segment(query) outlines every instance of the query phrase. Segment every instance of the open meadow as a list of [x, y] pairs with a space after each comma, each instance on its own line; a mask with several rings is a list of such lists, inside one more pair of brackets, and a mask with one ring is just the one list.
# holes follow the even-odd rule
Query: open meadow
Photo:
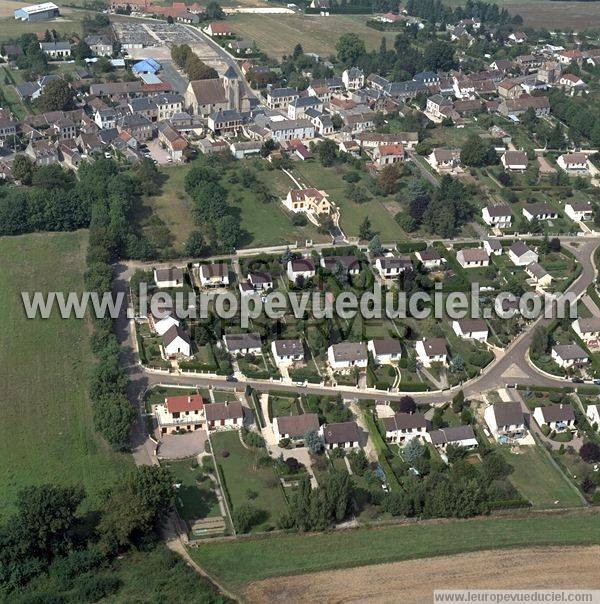
[[63, 321], [55, 312], [49, 319], [30, 320], [25, 317], [20, 291], [82, 291], [87, 237], [84, 232], [53, 234], [37, 234], [0, 239], [0, 305], [3, 310], [1, 317], [0, 362], [2, 377], [2, 393], [0, 400], [3, 434], [0, 445], [0, 516], [10, 515], [17, 492], [26, 485], [43, 483], [82, 484], [90, 494], [88, 505], [96, 503], [95, 495], [113, 483], [118, 475], [131, 464], [131, 456], [113, 453], [95, 433], [92, 424], [92, 412], [87, 393], [88, 376], [92, 359], [89, 343], [89, 329], [85, 322], [74, 318]]
[[14, 10], [31, 4], [31, 2], [19, 2], [12, 0], [3, 0], [0, 3], [0, 41], [15, 38], [25, 33], [34, 33], [43, 32], [47, 29], [54, 30], [61, 34], [74, 34], [79, 35], [83, 32], [82, 25], [82, 21], [85, 15], [92, 14], [88, 11], [70, 8], [59, 5], [61, 16], [55, 19], [46, 21], [30, 22], [23, 22], [14, 19]]

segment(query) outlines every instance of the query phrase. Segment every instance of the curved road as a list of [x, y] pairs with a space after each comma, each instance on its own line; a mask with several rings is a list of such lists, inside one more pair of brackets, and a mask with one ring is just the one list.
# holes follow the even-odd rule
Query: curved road
[[[259, 390], [266, 391], [274, 388], [284, 391], [324, 394], [339, 393], [346, 398], [367, 398], [377, 400], [395, 400], [408, 393], [390, 393], [381, 391], [359, 391], [355, 389], [326, 387], [310, 385], [305, 388], [262, 380], [248, 380], [235, 383], [227, 382], [224, 377], [205, 377], [190, 375], [156, 373], [141, 367], [135, 337], [134, 322], [126, 316], [126, 309], [122, 308], [115, 327], [117, 336], [122, 346], [121, 362], [127, 370], [130, 381], [128, 395], [131, 403], [138, 407], [146, 389], [156, 384], [169, 384], [196, 387], [218, 386], [228, 388], [251, 386]], [[507, 383], [514, 383], [544, 386], [571, 386], [570, 381], [542, 373], [529, 363], [528, 352], [535, 328], [549, 323], [551, 319], [539, 317], [505, 349], [497, 355], [496, 359], [480, 375], [464, 384], [442, 392], [409, 393], [418, 402], [433, 404], [447, 402], [461, 387], [467, 397], [505, 387]], [[593, 259], [595, 250], [600, 244], [600, 238], [589, 238], [565, 237], [560, 240], [574, 255], [582, 266], [582, 272], [566, 291], [579, 297], [584, 294], [589, 284], [595, 280], [596, 270]], [[132, 434], [132, 446], [137, 464], [152, 463], [154, 445], [148, 440], [146, 427], [141, 414]], [[114, 283], [114, 291], [127, 293], [129, 280], [134, 266], [141, 265], [121, 263], [116, 266], [116, 277]]]

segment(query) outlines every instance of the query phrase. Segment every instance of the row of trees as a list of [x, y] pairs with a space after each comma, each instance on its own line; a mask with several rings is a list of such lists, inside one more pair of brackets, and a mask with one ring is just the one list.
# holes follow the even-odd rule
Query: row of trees
[[514, 24], [518, 24], [522, 23], [522, 18], [518, 15], [513, 16], [504, 8], [500, 9], [496, 4], [486, 2], [482, 0], [467, 0], [464, 6], [459, 6], [453, 9], [445, 5], [439, 0], [408, 0], [406, 7], [407, 12], [411, 15], [420, 17], [432, 23], [455, 23], [463, 19], [473, 18], [477, 18], [483, 23], [489, 23], [499, 25]]
[[171, 509], [174, 500], [173, 479], [168, 470], [155, 466], [146, 466], [132, 471], [106, 492], [99, 510], [93, 515], [81, 515], [81, 508], [86, 505], [86, 494], [81, 487], [65, 487], [49, 484], [27, 487], [18, 494], [15, 513], [0, 527], [0, 592], [10, 602], [34, 580], [49, 574], [52, 580], [49, 584], [59, 593], [45, 593], [44, 602], [66, 601], [60, 595], [68, 591], [73, 598], [68, 601], [96, 601], [119, 589], [119, 581], [101, 569], [119, 554], [131, 548], [144, 546], [156, 539], [156, 531]]
[[177, 66], [184, 70], [190, 80], [201, 80], [218, 78], [218, 74], [215, 69], [210, 67], [202, 61], [192, 50], [190, 46], [186, 44], [180, 45], [173, 45], [171, 49], [171, 57]]

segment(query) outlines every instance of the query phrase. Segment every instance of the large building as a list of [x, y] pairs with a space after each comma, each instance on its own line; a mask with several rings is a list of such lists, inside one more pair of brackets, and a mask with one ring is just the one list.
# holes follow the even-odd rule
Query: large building
[[60, 15], [58, 6], [51, 2], [27, 6], [15, 10], [14, 15], [15, 19], [23, 21], [28, 21], [32, 22], [52, 19]]

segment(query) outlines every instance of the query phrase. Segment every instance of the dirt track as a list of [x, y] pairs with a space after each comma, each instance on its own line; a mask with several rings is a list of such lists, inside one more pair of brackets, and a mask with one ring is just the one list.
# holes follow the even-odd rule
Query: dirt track
[[432, 590], [437, 588], [512, 589], [545, 588], [571, 589], [600, 588], [600, 574], [597, 569], [600, 558], [600, 546], [586, 547], [549, 547], [479, 552], [446, 557], [428, 558], [388, 564], [365, 566], [352, 569], [316, 573], [265, 580], [250, 584], [245, 593], [246, 600], [253, 603], [272, 602], [321, 602], [325, 603], [350, 602], [388, 603], [401, 601], [405, 603], [432, 601]]

